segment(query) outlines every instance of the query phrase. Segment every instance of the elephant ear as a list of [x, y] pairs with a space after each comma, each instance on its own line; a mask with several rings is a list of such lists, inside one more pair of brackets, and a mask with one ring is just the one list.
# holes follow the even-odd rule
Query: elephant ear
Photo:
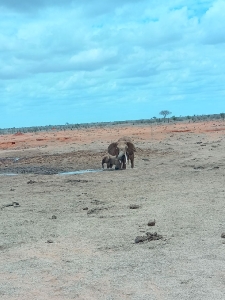
[[118, 154], [118, 152], [117, 143], [113, 142], [115, 143], [111, 143], [108, 147], [108, 153], [113, 156], [117, 156]]
[[129, 153], [136, 152], [136, 149], [133, 143], [131, 142], [127, 142], [128, 150]]

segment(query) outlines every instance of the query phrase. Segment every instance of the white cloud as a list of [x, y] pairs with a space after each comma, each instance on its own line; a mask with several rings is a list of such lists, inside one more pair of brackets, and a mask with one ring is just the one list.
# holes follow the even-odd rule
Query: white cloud
[[92, 49], [78, 53], [78, 54], [71, 57], [70, 62], [74, 69], [81, 70], [92, 70], [104, 67], [105, 65], [109, 65], [117, 62], [117, 58], [118, 56], [116, 51], [114, 50], [108, 50], [110, 49], [103, 50], [99, 48]]
[[202, 18], [201, 21], [202, 39], [204, 43], [209, 44], [214, 44], [225, 43], [225, 2], [220, 0], [215, 2], [214, 2], [212, 6], [210, 7]]
[[[224, 1], [203, 0], [197, 1], [174, 0], [152, 1], [143, 0], [107, 1], [88, 0], [84, 2], [78, 1], [41, 0], [35, 1], [19, 1], [8, 0], [0, 3], [0, 24], [0, 90], [4, 104], [8, 102], [8, 107], [13, 108], [13, 101], [19, 101], [24, 108], [43, 107], [50, 108], [54, 102], [55, 113], [64, 105], [69, 107], [86, 103], [99, 105], [104, 101], [106, 106], [115, 103], [126, 106], [129, 102], [150, 105], [156, 103], [161, 106], [169, 100], [171, 105], [180, 101], [184, 107], [189, 99], [208, 99], [211, 94], [218, 99], [222, 98], [221, 83], [225, 81], [224, 68], [224, 50], [225, 6]], [[143, 112], [147, 110], [147, 105]]]

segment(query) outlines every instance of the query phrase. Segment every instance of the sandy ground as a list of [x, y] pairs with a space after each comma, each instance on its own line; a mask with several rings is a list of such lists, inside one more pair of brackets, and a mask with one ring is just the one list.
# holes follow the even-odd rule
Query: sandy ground
[[[190, 299], [201, 300], [224, 299], [225, 291], [225, 243], [221, 235], [225, 230], [224, 204], [225, 200], [225, 123], [216, 121], [202, 123], [180, 123], [175, 124], [114, 126], [105, 128], [94, 128], [69, 131], [0, 136], [0, 181], [0, 299], [5, 300], [36, 299], [40, 300], [69, 299], [139, 299], [143, 300], [166, 299]], [[131, 137], [137, 149], [135, 156], [135, 168], [118, 171], [101, 171], [101, 159], [107, 152], [108, 144], [125, 135]], [[156, 232], [164, 238], [135, 244], [136, 236], [146, 236], [146, 232]], [[69, 175], [62, 175], [58, 172], [95, 169], [99, 172]], [[148, 226], [148, 221], [156, 219], [155, 227]], [[131, 209], [131, 205], [137, 205], [137, 209]], [[6, 206], [15, 202], [20, 205]]]

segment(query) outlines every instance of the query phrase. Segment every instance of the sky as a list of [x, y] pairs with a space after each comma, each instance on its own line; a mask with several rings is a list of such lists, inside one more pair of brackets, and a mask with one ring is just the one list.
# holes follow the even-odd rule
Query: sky
[[0, 128], [51, 125], [128, 120], [148, 119], [159, 116], [160, 111], [169, 110], [172, 116], [184, 116], [198, 114], [211, 114], [225, 112], [225, 0], [103, 0], [62, 0], [0, 0]]

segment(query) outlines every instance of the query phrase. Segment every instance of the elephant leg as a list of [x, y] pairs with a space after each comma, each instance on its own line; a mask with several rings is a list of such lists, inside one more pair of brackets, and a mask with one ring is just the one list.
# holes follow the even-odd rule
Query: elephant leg
[[107, 164], [107, 169], [108, 167], [109, 162], [109, 158], [110, 157], [107, 156], [103, 157], [102, 162], [102, 167], [104, 170], [104, 164]]
[[122, 162], [122, 169], [126, 169], [126, 160], [124, 155]]
[[133, 154], [129, 156], [129, 158], [131, 162], [131, 168], [134, 168], [134, 154]]
[[128, 152], [126, 153], [127, 159], [127, 164], [129, 164], [130, 156]]

